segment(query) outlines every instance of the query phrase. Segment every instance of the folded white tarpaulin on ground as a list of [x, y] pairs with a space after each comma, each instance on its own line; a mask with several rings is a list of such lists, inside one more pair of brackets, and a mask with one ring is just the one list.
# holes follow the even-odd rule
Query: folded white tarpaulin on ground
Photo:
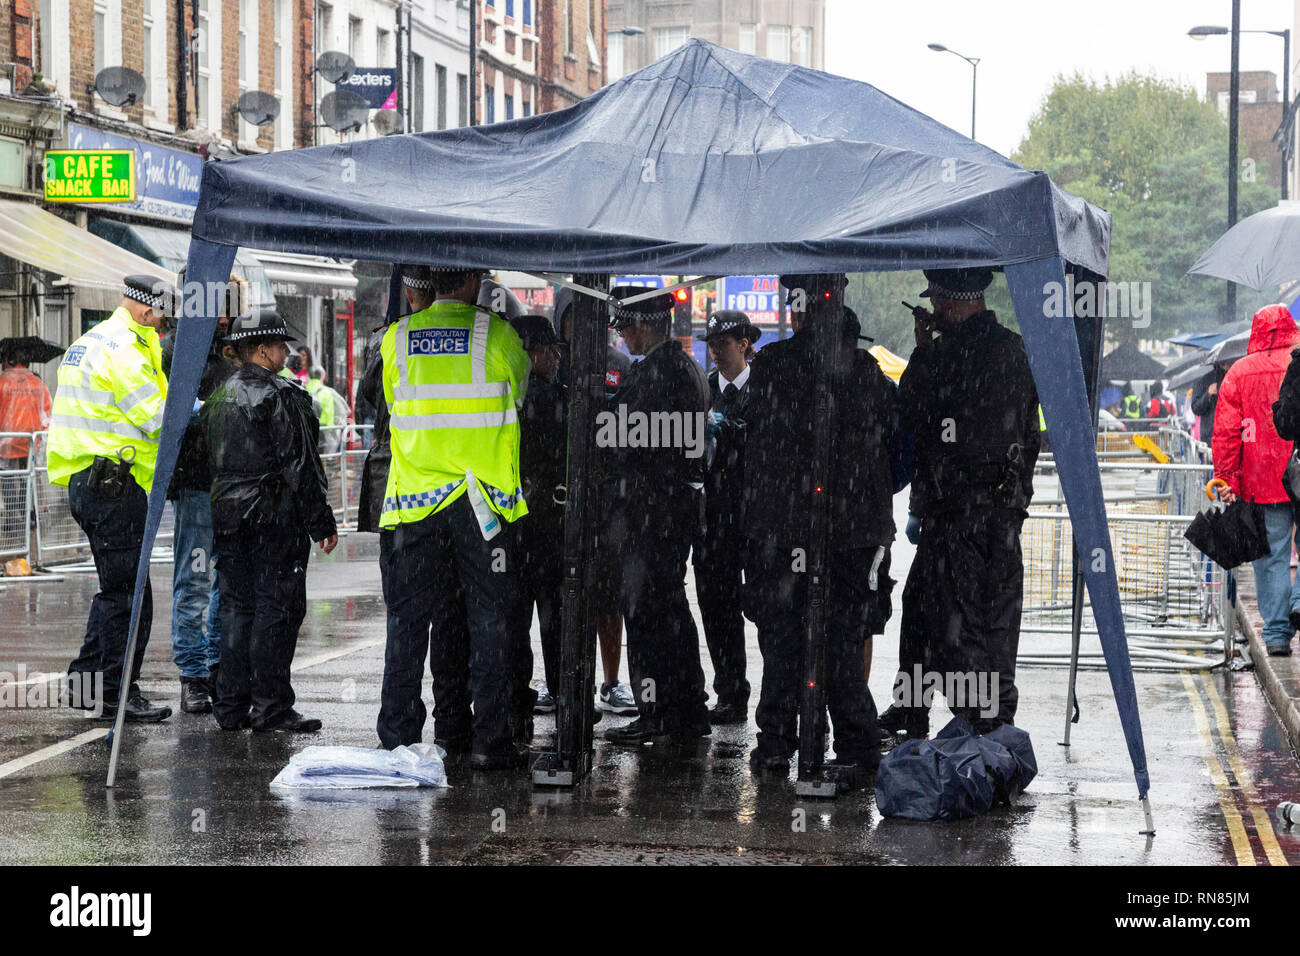
[[389, 787], [448, 787], [443, 761], [444, 751], [437, 746], [422, 743], [397, 748], [391, 751], [343, 746], [312, 746], [295, 755], [271, 783], [272, 788], [297, 789], [347, 789]]

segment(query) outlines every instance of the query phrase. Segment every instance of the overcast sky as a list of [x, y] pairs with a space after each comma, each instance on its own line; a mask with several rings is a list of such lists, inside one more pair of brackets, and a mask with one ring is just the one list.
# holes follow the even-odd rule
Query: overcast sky
[[[1056, 75], [1080, 71], [1098, 80], [1134, 69], [1189, 83], [1204, 97], [1205, 74], [1229, 69], [1229, 38], [1190, 39], [1186, 34], [1193, 25], [1229, 25], [1230, 0], [853, 0], [827, 0], [826, 70], [862, 80], [963, 133], [970, 132], [971, 67], [954, 55], [927, 50], [927, 42], [939, 42], [969, 57], [979, 57], [976, 139], [1008, 156], [1018, 145]], [[1242, 0], [1241, 29], [1295, 29], [1293, 0]], [[1281, 90], [1282, 39], [1267, 35], [1244, 35], [1241, 39], [1241, 70], [1273, 70]], [[1291, 52], [1293, 64], [1300, 55], [1295, 44]]]

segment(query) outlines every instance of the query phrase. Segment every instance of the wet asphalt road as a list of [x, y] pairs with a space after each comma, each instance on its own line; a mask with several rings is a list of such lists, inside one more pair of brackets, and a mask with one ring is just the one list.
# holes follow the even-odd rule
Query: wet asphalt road
[[[884, 862], [962, 864], [1300, 864], [1300, 833], [1277, 828], [1270, 813], [1281, 799], [1300, 799], [1300, 768], [1251, 673], [1137, 673], [1136, 678], [1152, 782], [1157, 837], [1140, 837], [1143, 819], [1105, 672], [1084, 671], [1078, 680], [1082, 716], [1068, 749], [1061, 746], [1066, 671], [1024, 667], [1018, 676], [1021, 700], [1017, 723], [1032, 734], [1040, 774], [1017, 804], [969, 821], [933, 824], [881, 819], [869, 791], [826, 802], [795, 798], [793, 782], [754, 778], [747, 767], [761, 667], [753, 626], [749, 624], [751, 723], [717, 729], [694, 756], [676, 760], [628, 751], [598, 740], [593, 776], [574, 791], [534, 790], [525, 774], [452, 772], [450, 790], [340, 791], [281, 797], [267, 786], [292, 753], [312, 743], [377, 746], [374, 727], [382, 666], [384, 621], [374, 535], [350, 535], [331, 558], [314, 557], [309, 576], [309, 612], [298, 646], [294, 678], [299, 710], [325, 722], [316, 738], [219, 732], [210, 716], [178, 714], [161, 726], [128, 726], [116, 790], [105, 791], [105, 726], [66, 709], [0, 708], [0, 863], [238, 863], [361, 864], [451, 862]], [[63, 582], [0, 584], [0, 671], [61, 672], [79, 644], [94, 576], [72, 573]], [[178, 705], [179, 689], [169, 647], [170, 566], [154, 564], [155, 622], [143, 680], [146, 696]], [[870, 684], [878, 702], [887, 701], [896, 662], [898, 615], [876, 648]], [[894, 551], [895, 576], [904, 577], [912, 550], [900, 536]], [[536, 745], [551, 738], [553, 719], [538, 717]], [[941, 703], [932, 717], [936, 730], [947, 717]], [[598, 731], [629, 719], [604, 716]]]

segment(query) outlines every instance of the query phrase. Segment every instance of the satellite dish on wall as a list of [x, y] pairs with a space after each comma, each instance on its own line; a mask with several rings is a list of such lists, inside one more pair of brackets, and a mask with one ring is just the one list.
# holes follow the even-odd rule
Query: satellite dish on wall
[[331, 83], [337, 84], [350, 78], [355, 69], [355, 64], [351, 56], [345, 53], [337, 51], [326, 51], [317, 58], [316, 69], [324, 79]]
[[362, 129], [369, 117], [369, 106], [364, 97], [350, 90], [335, 90], [322, 97], [320, 104], [320, 112], [325, 124], [340, 133]]
[[237, 100], [236, 109], [246, 123], [256, 126], [263, 126], [274, 122], [280, 113], [280, 104], [278, 98], [271, 94], [261, 91], [249, 91], [242, 94]]
[[144, 78], [139, 72], [120, 66], [104, 68], [95, 76], [94, 89], [104, 101], [114, 108], [133, 105], [143, 101], [146, 85]]
[[376, 112], [373, 118], [376, 129], [381, 135], [389, 135], [401, 131], [402, 121], [396, 110], [390, 109], [381, 109]]

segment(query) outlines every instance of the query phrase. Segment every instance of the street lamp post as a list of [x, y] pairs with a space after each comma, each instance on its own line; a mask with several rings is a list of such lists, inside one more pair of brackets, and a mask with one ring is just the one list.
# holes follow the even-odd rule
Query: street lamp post
[[972, 67], [972, 94], [971, 117], [971, 139], [974, 140], [976, 136], [976, 90], [977, 68], [981, 58], [975, 57], [968, 57], [939, 43], [928, 43], [928, 48], [937, 52], [949, 52], [968, 62]]
[[[1284, 57], [1282, 75], [1282, 106], [1284, 123], [1290, 104], [1290, 29], [1281, 30], [1237, 30], [1238, 34], [1248, 33], [1273, 35], [1282, 38], [1284, 47]], [[1284, 142], [1278, 146], [1283, 155], [1283, 166], [1281, 179], [1280, 196], [1284, 200], [1289, 198], [1289, 165], [1292, 151], [1290, 142]], [[1194, 39], [1201, 40], [1208, 36], [1230, 35], [1232, 31], [1228, 27], [1216, 26], [1197, 26], [1188, 31], [1188, 35]], [[1233, 217], [1235, 223], [1235, 213]]]

